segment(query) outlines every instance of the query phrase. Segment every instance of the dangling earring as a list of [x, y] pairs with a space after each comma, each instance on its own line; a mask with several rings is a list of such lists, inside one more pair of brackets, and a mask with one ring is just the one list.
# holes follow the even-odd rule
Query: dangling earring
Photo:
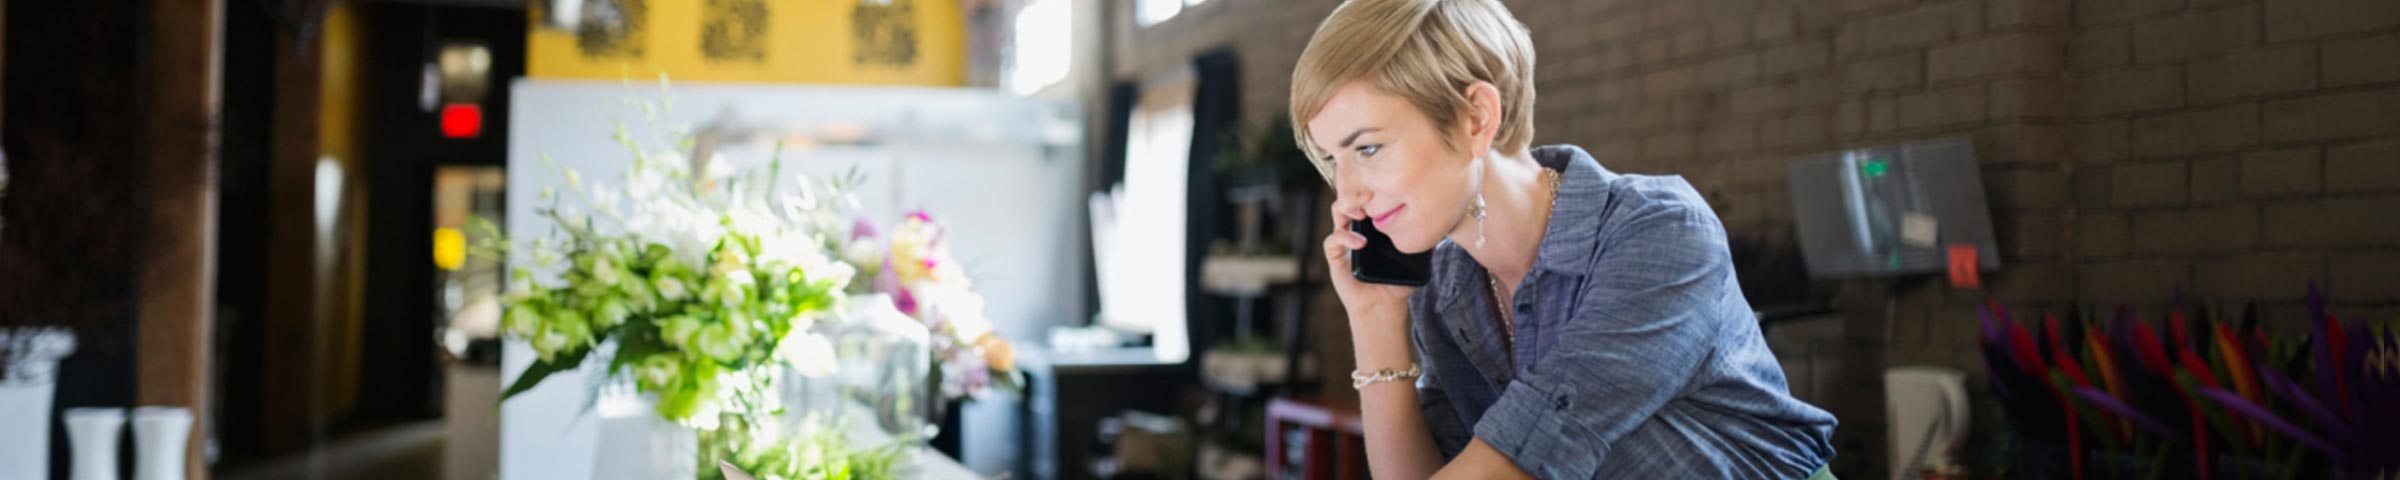
[[1482, 192], [1478, 191], [1470, 214], [1475, 218], [1478, 223], [1478, 237], [1475, 243], [1476, 250], [1481, 250], [1484, 246], [1487, 235], [1487, 231], [1485, 227], [1487, 215], [1487, 205]]
[[1474, 177], [1471, 181], [1475, 182], [1476, 195], [1469, 214], [1477, 221], [1478, 236], [1475, 243], [1475, 250], [1481, 250], [1484, 246], [1488, 233], [1486, 228], [1488, 208], [1483, 192], [1483, 181], [1482, 177], [1488, 173], [1484, 171], [1489, 165], [1483, 164], [1484, 160], [1480, 155], [1476, 160], [1478, 164]]

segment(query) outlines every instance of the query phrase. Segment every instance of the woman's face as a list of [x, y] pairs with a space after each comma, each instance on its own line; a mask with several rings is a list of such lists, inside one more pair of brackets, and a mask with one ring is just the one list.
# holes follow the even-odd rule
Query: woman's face
[[1444, 136], [1462, 145], [1470, 141], [1468, 136], [1437, 130], [1430, 118], [1401, 97], [1386, 94], [1363, 82], [1354, 82], [1336, 90], [1317, 115], [1308, 122], [1309, 135], [1319, 151], [1331, 157], [1336, 194], [1335, 212], [1349, 219], [1372, 219], [1377, 229], [1389, 236], [1400, 251], [1414, 253], [1429, 250], [1457, 227], [1468, 212], [1472, 184], [1479, 179], [1472, 156], [1450, 147]]

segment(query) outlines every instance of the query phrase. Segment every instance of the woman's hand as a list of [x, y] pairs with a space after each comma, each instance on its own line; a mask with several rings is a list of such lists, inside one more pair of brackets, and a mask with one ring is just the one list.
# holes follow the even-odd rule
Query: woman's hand
[[[1369, 283], [1357, 280], [1353, 273], [1351, 251], [1364, 248], [1368, 242], [1363, 235], [1350, 230], [1350, 224], [1355, 218], [1337, 202], [1333, 213], [1336, 223], [1333, 233], [1324, 240], [1324, 253], [1329, 265], [1329, 275], [1337, 293], [1354, 327], [1377, 320], [1393, 321], [1405, 319], [1407, 299], [1417, 288], [1406, 286]], [[1375, 325], [1383, 328], [1393, 325]]]
[[[1410, 340], [1406, 303], [1416, 287], [1360, 282], [1352, 273], [1351, 251], [1366, 247], [1366, 237], [1349, 229], [1352, 220], [1363, 214], [1347, 207], [1346, 201], [1336, 200], [1334, 209], [1335, 229], [1323, 242], [1332, 282], [1348, 315], [1356, 372], [1407, 371], [1416, 363]], [[1442, 456], [1429, 431], [1414, 382], [1390, 382], [1370, 385], [1358, 391], [1370, 468], [1376, 477], [1427, 479], [1442, 467]]]

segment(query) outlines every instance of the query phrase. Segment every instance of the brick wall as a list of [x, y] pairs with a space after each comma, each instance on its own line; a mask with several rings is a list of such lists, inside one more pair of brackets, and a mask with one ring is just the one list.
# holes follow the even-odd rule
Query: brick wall
[[[2360, 0], [2287, 0], [2162, 2], [2085, 0], [2077, 3], [2068, 74], [2077, 108], [2069, 124], [2074, 188], [2073, 254], [2082, 264], [2078, 292], [2085, 297], [2159, 303], [2179, 289], [2219, 298], [2261, 300], [2290, 317], [2307, 281], [2320, 282], [2350, 310], [2385, 311], [2400, 295], [2395, 287], [2392, 249], [2400, 240], [2400, 130], [2400, 23], [2400, 2]], [[2140, 284], [2105, 281], [2129, 276], [2150, 279]]]
[[[2390, 0], [1506, 0], [1532, 31], [1538, 56], [1536, 142], [1581, 144], [1614, 171], [1684, 175], [1704, 192], [1734, 235], [1788, 241], [1792, 233], [1784, 162], [1806, 154], [1948, 136], [1975, 139], [2005, 265], [1981, 290], [1955, 291], [1938, 285], [1891, 292], [1880, 283], [1840, 283], [1855, 365], [1947, 365], [1971, 372], [1971, 388], [1982, 390], [1973, 308], [1986, 298], [2036, 308], [2128, 303], [2154, 313], [2179, 291], [2224, 301], [2260, 300], [2269, 316], [2294, 319], [2304, 284], [2321, 282], [2345, 312], [2385, 319], [2400, 310], [2400, 2]], [[1178, 65], [1205, 48], [1230, 47], [1244, 60], [1244, 113], [1255, 121], [1281, 121], [1292, 61], [1333, 1], [1214, 0], [1156, 27], [1135, 28], [1127, 11], [1111, 19], [1118, 44], [1109, 70], [1123, 80]], [[1880, 388], [1861, 388], [1825, 402], [1843, 418], [1837, 474], [1862, 478], [1884, 470]], [[1997, 428], [1997, 407], [1980, 401], [1977, 428]], [[1331, 363], [1342, 367], [1348, 344], [1328, 344]], [[1865, 385], [1880, 375], [1852, 372]]]

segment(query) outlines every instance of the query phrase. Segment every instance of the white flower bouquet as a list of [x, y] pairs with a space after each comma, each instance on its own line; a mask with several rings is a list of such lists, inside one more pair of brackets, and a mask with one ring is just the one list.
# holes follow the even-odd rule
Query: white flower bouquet
[[[502, 326], [506, 335], [526, 341], [539, 359], [502, 393], [504, 399], [531, 389], [553, 373], [581, 367], [604, 345], [608, 378], [629, 380], [636, 391], [650, 398], [657, 416], [697, 430], [701, 441], [700, 466], [714, 466], [722, 459], [763, 478], [840, 478], [856, 472], [888, 471], [898, 457], [894, 446], [850, 450], [813, 420], [786, 436], [773, 419], [783, 412], [774, 383], [786, 366], [805, 377], [825, 376], [839, 366], [826, 332], [842, 310], [856, 268], [829, 255], [845, 211], [856, 206], [848, 191], [856, 174], [817, 185], [802, 178], [779, 186], [780, 157], [746, 170], [724, 155], [682, 152], [694, 143], [682, 127], [657, 143], [639, 141], [620, 124], [612, 138], [631, 154], [631, 165], [619, 183], [588, 181], [571, 169], [561, 169], [567, 196], [545, 190], [539, 214], [549, 219], [557, 234], [519, 246], [505, 241], [476, 248], [481, 254], [502, 255], [517, 247], [521, 266], [511, 271]], [[663, 111], [661, 104], [632, 100], [656, 126]], [[717, 477], [717, 468], [701, 468], [701, 477]]]

